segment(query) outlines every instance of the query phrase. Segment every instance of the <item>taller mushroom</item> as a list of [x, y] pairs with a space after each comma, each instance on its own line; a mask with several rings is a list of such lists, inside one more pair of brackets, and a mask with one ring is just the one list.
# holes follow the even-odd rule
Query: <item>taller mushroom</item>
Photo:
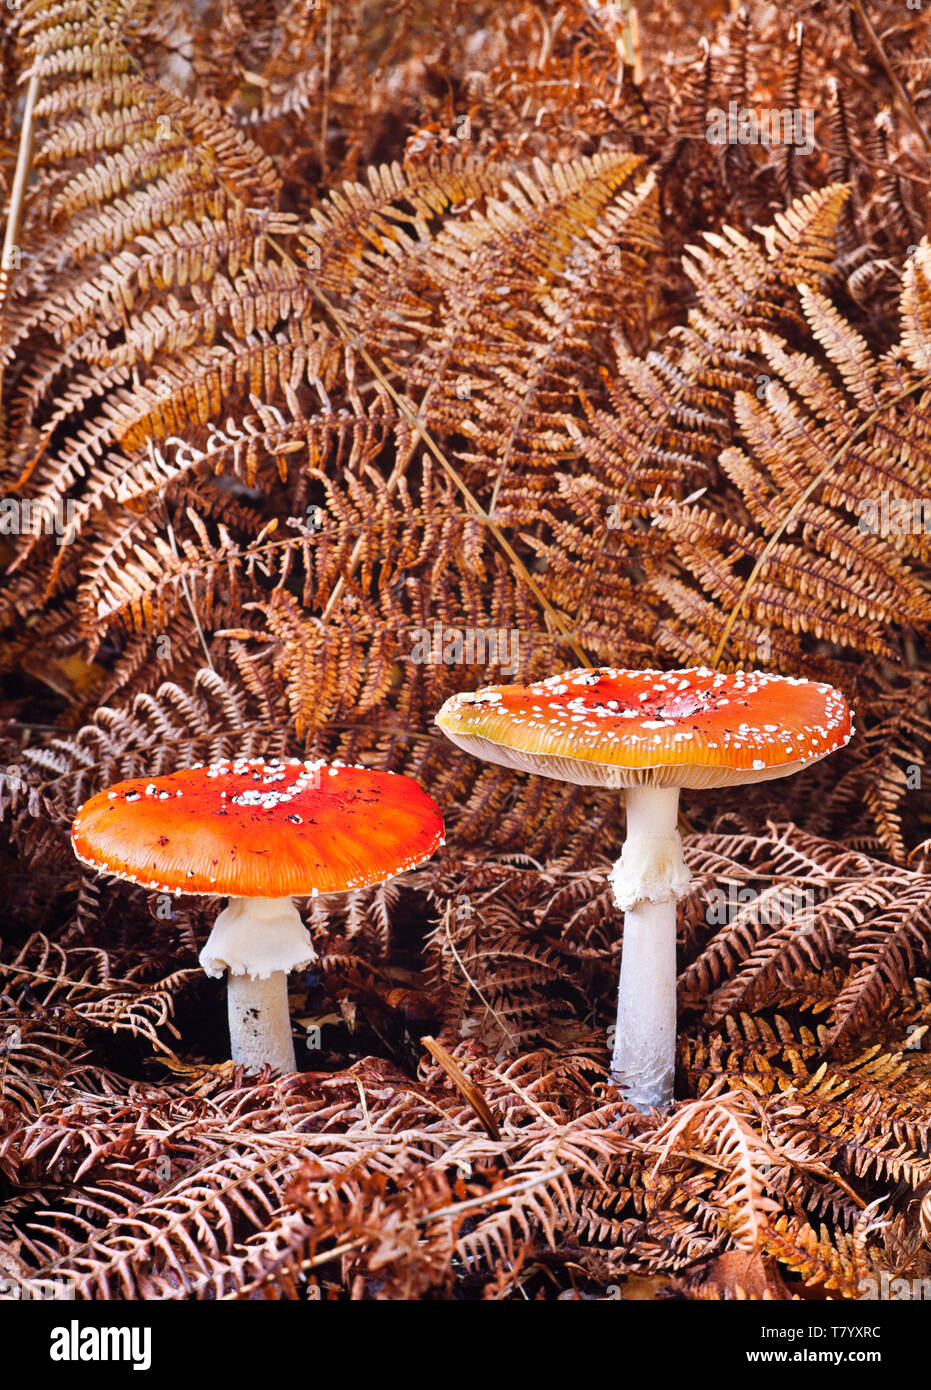
[[392, 773], [320, 762], [233, 760], [181, 770], [164, 776], [123, 781], [82, 805], [73, 824], [72, 843], [77, 857], [90, 867], [160, 892], [230, 897], [199, 957], [208, 975], [228, 974], [228, 1008], [232, 1059], [252, 1068], [268, 1065], [279, 1071], [293, 1071], [296, 1064], [288, 1009], [287, 974], [315, 958], [309, 935], [291, 898], [368, 887], [425, 862], [442, 842], [443, 822], [437, 805], [412, 779]]
[[851, 713], [842, 694], [829, 685], [760, 672], [717, 673], [709, 668], [634, 671], [603, 669], [573, 671], [525, 686], [489, 687], [449, 698], [435, 722], [456, 745], [488, 761], [572, 783], [626, 789], [627, 839], [609, 877], [615, 900], [625, 917], [612, 1074], [628, 1100], [642, 1110], [667, 1105], [673, 1098], [676, 1024], [676, 902], [690, 883], [677, 826], [679, 789], [729, 787], [791, 775], [846, 744], [852, 736]]

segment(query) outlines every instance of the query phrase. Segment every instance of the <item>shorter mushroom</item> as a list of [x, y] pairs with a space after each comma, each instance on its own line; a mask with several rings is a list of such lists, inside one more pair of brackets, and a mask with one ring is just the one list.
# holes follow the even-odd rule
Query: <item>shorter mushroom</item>
[[626, 789], [627, 838], [609, 877], [616, 904], [626, 913], [612, 1073], [628, 1100], [642, 1110], [668, 1105], [673, 1096], [676, 1025], [676, 900], [686, 891], [690, 877], [683, 856], [677, 821], [680, 788], [726, 788], [791, 775], [846, 744], [852, 736], [851, 713], [842, 694], [829, 685], [757, 672], [720, 673], [701, 668], [671, 671], [577, 670], [525, 686], [490, 687], [448, 699], [435, 721], [452, 742], [487, 761], [577, 784]]
[[316, 958], [309, 935], [291, 898], [365, 888], [423, 864], [442, 843], [443, 825], [438, 807], [412, 779], [389, 772], [318, 762], [240, 759], [181, 770], [164, 776], [127, 780], [93, 797], [80, 808], [72, 828], [72, 845], [79, 860], [94, 869], [163, 893], [229, 896], [229, 904], [218, 916], [199, 960], [208, 975], [228, 974], [228, 1008], [232, 1059], [253, 1070], [265, 1065], [285, 1073], [296, 1068], [287, 997], [287, 974]]

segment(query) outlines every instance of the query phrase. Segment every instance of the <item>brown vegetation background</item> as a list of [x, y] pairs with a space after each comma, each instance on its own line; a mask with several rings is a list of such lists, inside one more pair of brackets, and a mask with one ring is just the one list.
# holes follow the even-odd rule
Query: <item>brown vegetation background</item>
[[[0, 275], [0, 493], [61, 526], [0, 534], [0, 858], [5, 886], [0, 977], [0, 1276], [35, 1286], [60, 1279], [83, 1298], [857, 1298], [866, 1279], [930, 1277], [931, 818], [922, 780], [931, 739], [929, 528], [860, 526], [883, 497], [931, 506], [930, 13], [884, 2], [723, 5], [308, 0], [22, 0], [0, 37], [0, 178], [9, 253]], [[451, 692], [505, 678], [495, 667], [412, 662], [412, 629], [448, 630], [516, 632], [521, 680], [574, 665], [759, 667], [833, 681], [856, 707], [858, 735], [847, 750], [786, 783], [686, 799], [692, 889], [681, 910], [679, 1102], [670, 1117], [641, 1115], [622, 1103], [605, 1075], [622, 925], [604, 878], [622, 838], [616, 797], [487, 767], [458, 753], [431, 725]], [[68, 825], [80, 801], [116, 780], [226, 755], [288, 752], [388, 767], [416, 777], [444, 809], [447, 848], [400, 884], [305, 905], [321, 962], [290, 985], [303, 1070], [282, 1080], [245, 1075], [225, 1061], [223, 992], [196, 965], [216, 904], [156, 898], [84, 872], [69, 853]], [[709, 113], [731, 107], [810, 119], [813, 143], [708, 143]], [[759, 911], [786, 888], [814, 903], [803, 919]], [[711, 911], [721, 889], [738, 901], [723, 927]], [[31, 143], [28, 184], [14, 176]]]

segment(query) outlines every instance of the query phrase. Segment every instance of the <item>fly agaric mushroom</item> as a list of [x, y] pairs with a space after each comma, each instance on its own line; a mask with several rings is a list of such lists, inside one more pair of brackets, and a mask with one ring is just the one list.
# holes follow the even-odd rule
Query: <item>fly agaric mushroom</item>
[[846, 744], [852, 736], [851, 713], [843, 696], [829, 685], [757, 672], [717, 673], [705, 667], [678, 671], [577, 670], [530, 685], [490, 687], [448, 699], [435, 721], [452, 742], [487, 761], [573, 783], [626, 789], [627, 839], [609, 877], [615, 900], [625, 917], [612, 1076], [628, 1100], [641, 1110], [668, 1105], [673, 1096], [676, 1022], [676, 902], [690, 883], [677, 826], [679, 789], [726, 787], [789, 776]]
[[287, 997], [287, 973], [315, 959], [309, 935], [291, 898], [367, 887], [424, 863], [443, 842], [440, 810], [412, 779], [388, 772], [314, 762], [240, 759], [186, 769], [165, 776], [127, 780], [91, 798], [80, 808], [71, 831], [76, 857], [94, 869], [164, 893], [229, 896], [229, 904], [218, 916], [199, 960], [208, 975], [219, 977], [228, 970], [228, 1008], [232, 1059], [254, 1069], [266, 1064], [283, 1073], [296, 1068]]

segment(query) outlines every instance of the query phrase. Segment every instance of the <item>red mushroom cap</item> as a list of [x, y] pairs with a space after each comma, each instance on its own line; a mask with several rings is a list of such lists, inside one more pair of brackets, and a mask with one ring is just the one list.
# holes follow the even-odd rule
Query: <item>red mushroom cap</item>
[[450, 697], [435, 722], [454, 743], [486, 760], [575, 783], [619, 787], [636, 785], [710, 787], [760, 781], [789, 775], [846, 744], [852, 736], [851, 712], [842, 694], [829, 685], [759, 672], [718, 673], [706, 667], [675, 671], [601, 669], [576, 670], [525, 686], [491, 687]]
[[182, 770], [165, 776], [127, 780], [89, 799], [79, 810], [71, 833], [76, 857], [91, 867], [152, 889], [190, 894], [271, 898], [331, 892], [368, 886], [423, 863], [442, 842], [443, 822], [437, 805], [412, 779], [392, 773], [318, 762], [239, 760]]

